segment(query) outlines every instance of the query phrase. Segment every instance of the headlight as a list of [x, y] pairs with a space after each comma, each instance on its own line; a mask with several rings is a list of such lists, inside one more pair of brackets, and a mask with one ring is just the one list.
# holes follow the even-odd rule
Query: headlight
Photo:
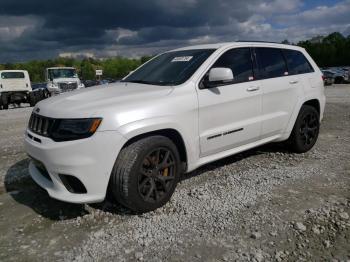
[[58, 83], [52, 82], [50, 84], [49, 82], [49, 87], [54, 88], [58, 88]]
[[55, 141], [59, 142], [60, 141], [68, 141], [80, 139], [87, 138], [93, 135], [96, 131], [102, 121], [102, 118], [93, 118], [89, 119], [62, 119], [56, 120], [52, 128], [50, 133], [50, 137]]

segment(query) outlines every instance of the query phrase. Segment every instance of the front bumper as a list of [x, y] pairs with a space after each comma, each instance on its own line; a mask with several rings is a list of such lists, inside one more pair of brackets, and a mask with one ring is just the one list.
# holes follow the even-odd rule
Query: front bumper
[[70, 92], [81, 89], [81, 88], [85, 88], [86, 87], [82, 84], [81, 84], [77, 86], [77, 88], [66, 90], [62, 90], [60, 87], [56, 86], [48, 86], [47, 89], [50, 93], [50, 94], [54, 96], [54, 95], [58, 95], [62, 93]]
[[[49, 195], [53, 198], [67, 202], [76, 203], [89, 203], [100, 202], [104, 200], [106, 193], [110, 176], [114, 163], [121, 148], [125, 144], [126, 139], [116, 131], [109, 131], [97, 132], [90, 138], [72, 141], [62, 142], [55, 142], [49, 138], [39, 136], [27, 129], [25, 137], [25, 148], [28, 155], [40, 162], [45, 166], [50, 179], [45, 176], [40, 168], [39, 168], [31, 161], [29, 167], [29, 172], [35, 182], [47, 191]], [[72, 176], [79, 179], [86, 188], [87, 193], [73, 193], [68, 190], [60, 178], [60, 174]]]

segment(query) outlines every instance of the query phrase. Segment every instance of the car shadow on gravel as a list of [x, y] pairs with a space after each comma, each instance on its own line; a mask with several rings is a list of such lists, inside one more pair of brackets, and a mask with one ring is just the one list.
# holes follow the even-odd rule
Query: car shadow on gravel
[[38, 214], [53, 221], [71, 219], [89, 213], [86, 209], [84, 205], [66, 203], [61, 201], [56, 200], [50, 197], [47, 192], [36, 184], [29, 175], [28, 170], [29, 159], [25, 159], [16, 163], [9, 168], [5, 176], [4, 184], [6, 193], [13, 198], [16, 202], [29, 207]]
[[199, 176], [203, 173], [214, 170], [223, 166], [230, 165], [241, 161], [250, 157], [270, 153], [288, 153], [293, 154], [286, 147], [285, 143], [271, 143], [265, 145], [242, 152], [213, 162], [207, 164], [193, 171], [182, 176], [182, 181], [193, 178], [194, 177]]
[[[89, 213], [85, 205], [75, 204], [68, 203], [56, 200], [50, 197], [47, 192], [36, 184], [29, 175], [28, 170], [29, 159], [25, 159], [18, 162], [9, 168], [6, 174], [4, 183], [6, 192], [17, 202], [29, 207], [42, 216], [51, 220], [61, 220], [72, 219]], [[223, 166], [232, 164], [253, 156], [269, 153], [280, 152], [284, 153], [288, 152], [280, 143], [274, 143], [263, 146], [216, 161], [203, 166], [198, 169], [183, 176], [181, 180], [186, 180]], [[110, 196], [107, 196], [106, 200], [101, 203], [91, 204], [89, 205], [91, 208], [101, 210], [101, 211], [126, 216], [133, 215], [133, 212], [116, 203]]]
[[[240, 161], [249, 157], [269, 153], [277, 153], [275, 152], [284, 153], [291, 153], [286, 148], [285, 144], [281, 143], [273, 143], [265, 145], [260, 147], [249, 150], [238, 154], [221, 159], [205, 165], [193, 171], [182, 176], [181, 180], [183, 181], [200, 175], [206, 172], [214, 170], [223, 166], [232, 164]], [[123, 216], [123, 215], [127, 216], [132, 215], [140, 215], [136, 213], [126, 208], [125, 208], [114, 201], [112, 196], [107, 195], [106, 199], [103, 203], [90, 204], [91, 207], [105, 212], [116, 214]]]

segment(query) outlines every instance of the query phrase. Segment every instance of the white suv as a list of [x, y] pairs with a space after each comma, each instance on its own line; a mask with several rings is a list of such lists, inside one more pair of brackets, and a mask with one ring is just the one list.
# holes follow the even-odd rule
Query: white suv
[[51, 197], [68, 202], [85, 203], [104, 201], [107, 191], [120, 203], [137, 212], [146, 212], [164, 205], [170, 198], [182, 173], [191, 171], [205, 164], [233, 154], [271, 142], [286, 141], [292, 150], [299, 153], [309, 151], [317, 140], [320, 122], [323, 116], [325, 101], [322, 73], [304, 49], [294, 46], [269, 43], [247, 42], [235, 42], [187, 47], [160, 54], [126, 77], [122, 82], [109, 85], [103, 89], [99, 87], [77, 91], [42, 101], [33, 110], [26, 133], [25, 142], [26, 149], [32, 160], [29, 167], [30, 174], [39, 185], [46, 189]]

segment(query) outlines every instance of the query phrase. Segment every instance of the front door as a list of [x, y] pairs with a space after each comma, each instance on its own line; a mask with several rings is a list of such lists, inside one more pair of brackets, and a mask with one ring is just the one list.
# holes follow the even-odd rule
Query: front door
[[[200, 148], [201, 157], [217, 153], [218, 152], [230, 149], [259, 140], [261, 123], [262, 89], [261, 91], [260, 82], [255, 80], [253, 65], [253, 61], [250, 48], [236, 48], [225, 52], [214, 64], [211, 68], [222, 67], [229, 68], [233, 71], [234, 80], [229, 83], [219, 83], [216, 87], [206, 88], [204, 83], [198, 91]], [[202, 82], [206, 81], [207, 74]]]

